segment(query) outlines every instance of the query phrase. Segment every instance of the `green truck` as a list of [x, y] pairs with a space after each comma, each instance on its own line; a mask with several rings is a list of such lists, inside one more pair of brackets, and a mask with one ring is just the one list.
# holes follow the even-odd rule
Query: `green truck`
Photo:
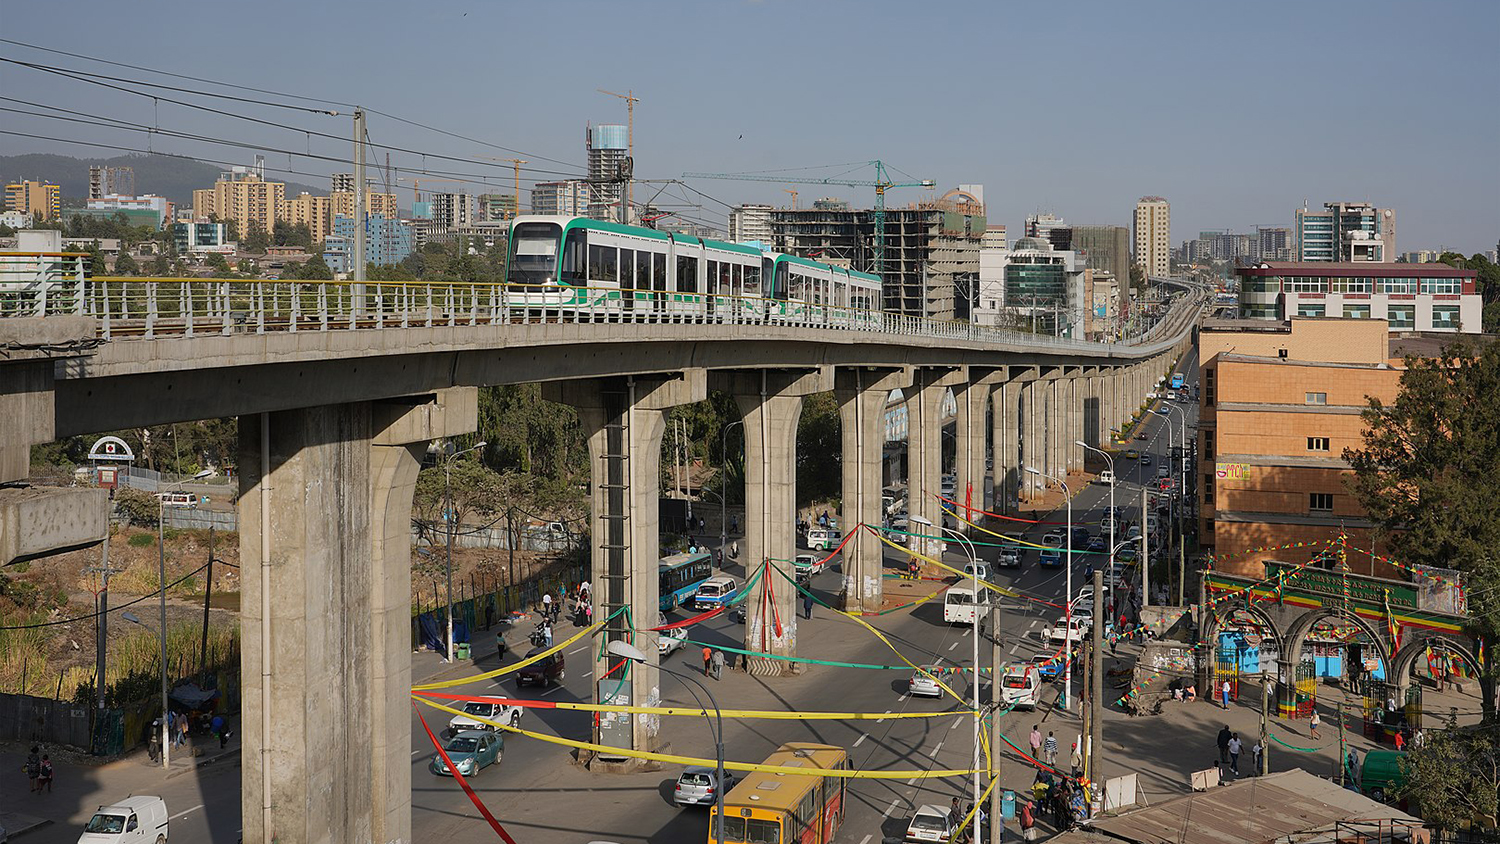
[[1384, 802], [1393, 797], [1405, 783], [1405, 777], [1401, 765], [1407, 754], [1403, 751], [1385, 750], [1372, 750], [1366, 754], [1361, 764], [1359, 780], [1362, 793], [1374, 800]]

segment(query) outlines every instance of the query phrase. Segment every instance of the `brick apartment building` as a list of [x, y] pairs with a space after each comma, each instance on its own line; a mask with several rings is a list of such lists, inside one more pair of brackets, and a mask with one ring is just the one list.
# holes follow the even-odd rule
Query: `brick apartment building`
[[[1342, 450], [1362, 446], [1362, 412], [1371, 396], [1390, 402], [1398, 394], [1403, 354], [1431, 354], [1451, 337], [1391, 334], [1384, 319], [1294, 318], [1290, 322], [1230, 321], [1208, 322], [1200, 332], [1201, 375], [1199, 449], [1201, 536], [1225, 572], [1261, 576], [1265, 559], [1304, 563], [1345, 530], [1351, 547], [1386, 555], [1384, 547], [1372, 546], [1371, 523], [1345, 485], [1349, 469]], [[1353, 573], [1404, 579], [1403, 573], [1360, 552], [1346, 557]]]

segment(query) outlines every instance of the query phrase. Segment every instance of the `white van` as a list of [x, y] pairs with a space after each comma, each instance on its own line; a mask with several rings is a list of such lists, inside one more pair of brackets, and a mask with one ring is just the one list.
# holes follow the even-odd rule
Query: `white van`
[[168, 819], [167, 808], [162, 798], [153, 796], [131, 796], [114, 804], [100, 807], [88, 822], [83, 833], [78, 840], [78, 844], [164, 844], [168, 838]]
[[[973, 624], [975, 619], [976, 601], [973, 589], [967, 586], [956, 585], [949, 588], [945, 596], [943, 615], [944, 621], [951, 624]], [[977, 604], [977, 609], [982, 613], [987, 614], [989, 610], [988, 589], [982, 589]], [[986, 619], [981, 615], [980, 626], [984, 626]]]
[[806, 534], [806, 547], [815, 550], [829, 551], [838, 547], [842, 540], [842, 533], [836, 529], [815, 527], [808, 530]]
[[1011, 664], [1006, 667], [1002, 675], [1001, 690], [1003, 703], [1019, 709], [1035, 709], [1040, 687], [1040, 677], [1036, 668], [1023, 664]]

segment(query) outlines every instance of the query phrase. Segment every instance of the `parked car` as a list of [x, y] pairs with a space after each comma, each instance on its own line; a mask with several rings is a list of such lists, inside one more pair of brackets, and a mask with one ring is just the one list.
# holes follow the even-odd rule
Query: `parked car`
[[163, 844], [168, 840], [169, 824], [167, 808], [163, 799], [157, 796], [133, 795], [110, 805], [100, 806], [87, 823], [79, 840], [79, 844]]
[[1366, 753], [1360, 767], [1359, 778], [1360, 790], [1372, 799], [1383, 802], [1398, 792], [1405, 783], [1406, 777], [1401, 768], [1401, 763], [1407, 754], [1403, 751], [1385, 750], [1373, 750]]
[[948, 811], [941, 806], [930, 804], [925, 804], [918, 808], [909, 822], [903, 841], [907, 844], [921, 844], [921, 842], [947, 842], [953, 835], [953, 827], [948, 816]]
[[[461, 732], [443, 744], [443, 749], [458, 772], [466, 777], [476, 776], [484, 767], [499, 763], [503, 754], [504, 735], [480, 730]], [[432, 773], [442, 776], [449, 776], [453, 773], [443, 758], [443, 754], [435, 754], [428, 768]]]
[[[548, 686], [560, 684], [565, 677], [564, 654], [560, 650], [550, 656], [528, 665], [515, 673], [517, 686], [531, 685]], [[529, 650], [524, 658], [529, 658], [549, 650], [546, 646], [538, 646]]]
[[733, 787], [737, 780], [733, 771], [725, 771], [722, 787], [717, 781], [718, 772], [715, 767], [701, 766], [687, 766], [679, 776], [674, 788], [673, 801], [677, 806], [707, 806], [715, 804], [717, 793], [721, 790], [726, 793]]
[[659, 658], [664, 658], [683, 646], [687, 639], [687, 632], [685, 628], [673, 628], [660, 631], [658, 635], [658, 644]]
[[463, 714], [453, 716], [450, 720], [445, 736], [451, 736], [467, 731], [497, 729], [490, 722], [508, 725], [514, 727], [519, 725], [524, 708], [504, 703], [497, 700], [469, 701], [463, 704]]

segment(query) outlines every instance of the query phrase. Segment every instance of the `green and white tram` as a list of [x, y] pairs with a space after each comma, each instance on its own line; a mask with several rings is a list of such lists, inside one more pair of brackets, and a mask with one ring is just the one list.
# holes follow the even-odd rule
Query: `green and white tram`
[[649, 318], [653, 321], [761, 322], [824, 325], [832, 327], [872, 327], [879, 324], [880, 285], [877, 277], [793, 256], [764, 253], [753, 247], [580, 217], [521, 215], [512, 224], [506, 278], [511, 287], [509, 302], [517, 309], [554, 311], [588, 321]]

